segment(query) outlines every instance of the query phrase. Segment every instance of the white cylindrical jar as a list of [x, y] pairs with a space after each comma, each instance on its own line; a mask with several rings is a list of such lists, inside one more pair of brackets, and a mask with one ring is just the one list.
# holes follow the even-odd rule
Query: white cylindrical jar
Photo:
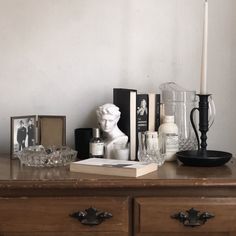
[[159, 130], [160, 149], [161, 154], [164, 155], [165, 159], [165, 161], [172, 161], [176, 160], [176, 156], [175, 155], [176, 153], [179, 149], [178, 131], [178, 127], [177, 126], [174, 122], [174, 116], [165, 116], [163, 122], [164, 123], [160, 126], [158, 132]]

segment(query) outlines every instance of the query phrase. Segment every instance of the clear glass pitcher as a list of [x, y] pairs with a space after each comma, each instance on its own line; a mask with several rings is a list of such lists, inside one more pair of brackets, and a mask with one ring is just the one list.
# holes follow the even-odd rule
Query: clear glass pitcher
[[[179, 150], [196, 150], [198, 146], [197, 139], [195, 133], [191, 124], [190, 117], [191, 110], [197, 106], [197, 97], [195, 91], [189, 91], [181, 87], [173, 82], [168, 82], [160, 85], [162, 104], [163, 104], [163, 115], [174, 116], [176, 125], [178, 126], [179, 142]], [[213, 100], [209, 107], [209, 116], [210, 114], [209, 122], [211, 126], [214, 120], [215, 111], [214, 104]], [[196, 123], [196, 117], [194, 114], [194, 120]]]

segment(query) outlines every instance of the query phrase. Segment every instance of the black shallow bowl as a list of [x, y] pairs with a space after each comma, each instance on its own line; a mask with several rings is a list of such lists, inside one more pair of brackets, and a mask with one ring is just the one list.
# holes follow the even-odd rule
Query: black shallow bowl
[[232, 158], [232, 154], [227, 152], [219, 151], [208, 150], [205, 152], [195, 150], [193, 151], [181, 151], [176, 153], [176, 155], [179, 161], [183, 163], [184, 165], [191, 166], [212, 167], [224, 165], [226, 163]]

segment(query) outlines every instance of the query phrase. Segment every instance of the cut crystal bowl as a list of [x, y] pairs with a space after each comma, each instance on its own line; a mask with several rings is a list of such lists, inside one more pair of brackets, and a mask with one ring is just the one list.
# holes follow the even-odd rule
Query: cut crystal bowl
[[34, 167], [52, 167], [63, 166], [67, 165], [71, 162], [76, 161], [77, 151], [74, 150], [66, 146], [57, 147], [53, 146], [52, 146], [46, 148], [41, 145], [37, 145], [35, 146], [31, 146], [27, 148], [24, 149], [17, 154], [19, 159], [20, 159], [21, 165], [29, 166]]

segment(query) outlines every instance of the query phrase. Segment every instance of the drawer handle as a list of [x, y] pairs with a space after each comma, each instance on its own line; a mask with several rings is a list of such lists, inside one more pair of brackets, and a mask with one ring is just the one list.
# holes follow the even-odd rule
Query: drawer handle
[[108, 212], [103, 212], [99, 211], [95, 208], [90, 207], [90, 208], [83, 210], [85, 211], [80, 211], [70, 214], [71, 217], [78, 219], [81, 223], [81, 224], [86, 225], [93, 226], [101, 224], [105, 219], [108, 219], [112, 217], [112, 214]]
[[187, 213], [180, 212], [175, 214], [171, 216], [171, 218], [179, 220], [185, 226], [194, 227], [199, 226], [205, 224], [205, 222], [209, 219], [213, 218], [214, 216], [213, 214], [206, 212], [201, 213], [195, 209], [193, 208], [190, 209], [185, 212]]

